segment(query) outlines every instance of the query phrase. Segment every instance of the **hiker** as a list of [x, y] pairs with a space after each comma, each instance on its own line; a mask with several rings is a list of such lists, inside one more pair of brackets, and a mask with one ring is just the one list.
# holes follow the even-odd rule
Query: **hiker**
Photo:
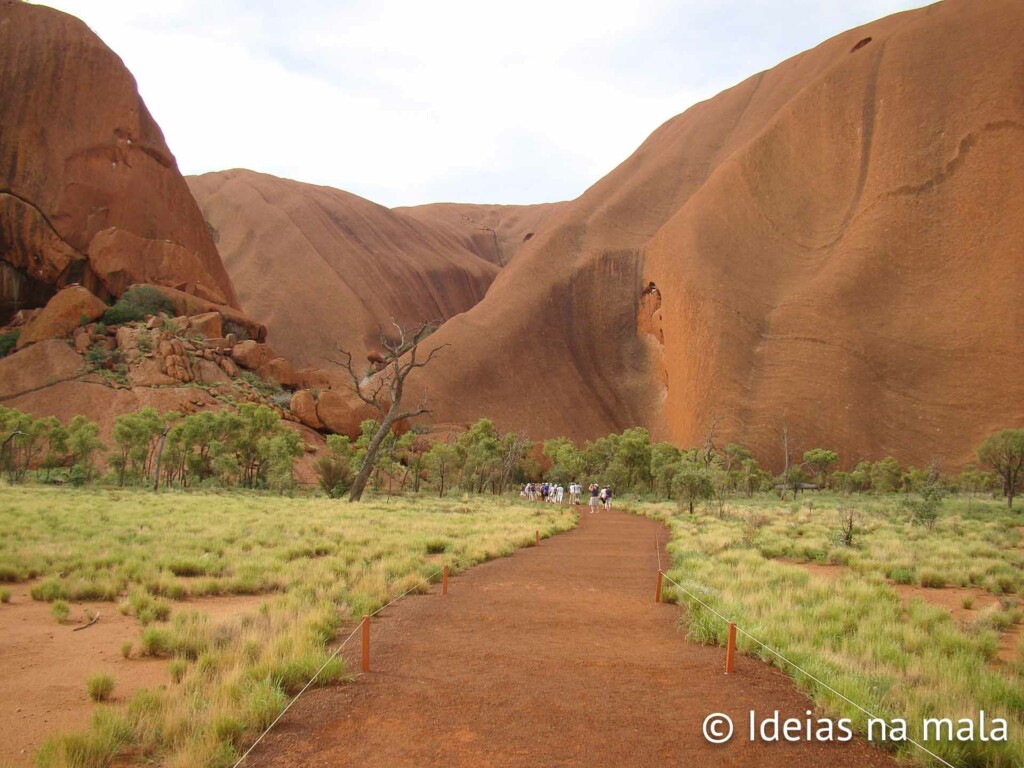
[[604, 507], [606, 511], [610, 511], [612, 508], [612, 502], [613, 492], [610, 486], [605, 489]]
[[555, 498], [555, 502], [559, 504], [563, 503], [564, 487], [560, 484], [556, 487]]
[[590, 499], [589, 504], [591, 513], [598, 511], [598, 503], [599, 489], [596, 483], [592, 483], [589, 488], [590, 492]]

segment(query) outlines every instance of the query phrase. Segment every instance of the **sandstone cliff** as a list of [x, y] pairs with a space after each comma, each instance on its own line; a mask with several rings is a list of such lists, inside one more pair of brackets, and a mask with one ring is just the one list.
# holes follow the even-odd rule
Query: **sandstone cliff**
[[78, 281], [104, 300], [119, 295], [132, 283], [159, 283], [217, 303], [237, 306], [237, 298], [208, 231], [159, 129], [138, 94], [135, 81], [117, 56], [78, 19], [45, 7], [6, 0], [0, 3], [0, 186], [0, 325], [19, 309], [41, 306], [58, 288]]

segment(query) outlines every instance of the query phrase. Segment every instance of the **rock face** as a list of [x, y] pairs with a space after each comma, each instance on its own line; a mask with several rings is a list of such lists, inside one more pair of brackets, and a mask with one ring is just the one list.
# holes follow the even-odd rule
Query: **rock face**
[[701, 442], [713, 413], [722, 418], [717, 440], [748, 443], [768, 462], [782, 464], [781, 429], [786, 426], [797, 451], [824, 444], [848, 460], [891, 454], [907, 462], [964, 462], [990, 430], [1024, 422], [1024, 151], [1024, 101], [1020, 94], [1024, 5], [1016, 0], [948, 0], [849, 31], [705, 101], [661, 126], [632, 156], [578, 199], [557, 210], [500, 275], [479, 305], [446, 323], [428, 342], [452, 345], [420, 378], [438, 421], [458, 423], [486, 415], [537, 438], [563, 433], [584, 439], [639, 423], [685, 446]]
[[468, 237], [448, 227], [435, 229], [349, 193], [242, 170], [234, 170], [189, 178], [189, 184], [217, 238], [217, 244], [246, 312], [267, 324], [269, 343], [297, 366], [322, 366], [339, 343], [361, 360], [378, 346], [378, 324], [388, 325], [392, 316], [406, 324], [447, 319], [472, 307], [483, 297], [499, 269], [467, 248]]
[[106, 305], [88, 290], [81, 286], [70, 286], [61, 290], [46, 304], [45, 308], [27, 324], [18, 339], [17, 348], [20, 349], [29, 344], [46, 339], [63, 338], [84, 323], [96, 320], [106, 311]]
[[0, 325], [20, 308], [39, 306], [60, 287], [77, 281], [103, 299], [119, 295], [132, 283], [152, 282], [178, 289], [215, 303], [238, 307], [236, 295], [202, 217], [157, 126], [139, 96], [134, 79], [117, 56], [78, 19], [45, 7], [6, 0], [0, 3], [0, 133]]
[[410, 207], [398, 207], [392, 211], [410, 217], [438, 231], [447, 231], [461, 242], [465, 248], [499, 267], [506, 266], [522, 246], [533, 238], [545, 222], [567, 203], [552, 203], [532, 205], [491, 205], [439, 203]]

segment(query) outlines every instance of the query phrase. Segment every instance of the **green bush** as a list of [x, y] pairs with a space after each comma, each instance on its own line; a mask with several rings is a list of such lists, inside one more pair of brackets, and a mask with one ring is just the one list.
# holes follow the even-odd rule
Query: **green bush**
[[896, 568], [891, 571], [890, 578], [895, 584], [908, 585], [913, 584], [916, 580], [916, 575], [914, 570], [909, 568]]
[[102, 318], [102, 322], [107, 325], [121, 325], [127, 323], [141, 321], [148, 315], [157, 315], [161, 313], [173, 316], [176, 312], [173, 303], [155, 288], [148, 286], [135, 286], [126, 291], [113, 306], [106, 310]]
[[87, 679], [86, 685], [88, 694], [91, 700], [97, 702], [103, 702], [108, 700], [115, 686], [115, 680], [110, 674], [96, 674]]
[[20, 336], [21, 329], [15, 329], [10, 331], [0, 334], [0, 358], [7, 356], [12, 351], [13, 351]]

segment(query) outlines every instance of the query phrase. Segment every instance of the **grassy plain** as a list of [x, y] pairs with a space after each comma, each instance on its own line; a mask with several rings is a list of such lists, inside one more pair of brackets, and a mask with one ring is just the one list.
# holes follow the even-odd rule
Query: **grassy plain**
[[[997, 657], [1001, 634], [1021, 622], [1024, 557], [1021, 515], [1008, 513], [1002, 503], [949, 499], [934, 528], [915, 526], [897, 497], [851, 497], [809, 495], [796, 502], [779, 502], [775, 497], [730, 502], [724, 513], [711, 506], [692, 516], [671, 504], [635, 504], [633, 510], [664, 520], [671, 529], [669, 576], [710, 606], [832, 688], [881, 717], [907, 719], [909, 737], [922, 741], [921, 725], [925, 717], [977, 718], [983, 709], [988, 720], [1001, 716], [1009, 721], [1009, 741], [927, 741], [923, 745], [957, 766], [1024, 766], [1024, 662], [1019, 645], [1005, 662]], [[832, 715], [850, 717], [863, 733], [867, 717], [838, 696], [740, 634], [738, 649], [782, 667]], [[933, 588], [974, 587], [995, 596], [984, 610], [974, 610], [970, 597], [961, 602], [970, 618], [955, 620], [948, 609], [918, 597], [903, 601], [898, 593], [900, 583]], [[727, 624], [681, 591], [677, 599], [688, 607], [688, 633], [704, 643], [725, 643]], [[852, 546], [843, 545], [842, 518], [852, 510], [855, 519]], [[888, 744], [910, 758], [930, 760], [916, 746]], [[841, 566], [827, 577], [810, 572], [806, 564]]]
[[[0, 582], [32, 582], [32, 599], [58, 604], [62, 601], [109, 600], [140, 620], [137, 644], [110, 649], [116, 654], [168, 657], [168, 686], [137, 691], [125, 705], [96, 705], [92, 727], [85, 733], [53, 736], [35, 758], [42, 768], [104, 766], [118, 753], [128, 753], [136, 762], [193, 768], [229, 765], [323, 664], [320, 684], [345, 677], [342, 661], [328, 662], [332, 641], [361, 614], [370, 613], [425, 579], [433, 581], [444, 562], [455, 572], [531, 544], [536, 530], [547, 536], [574, 526], [573, 511], [548, 505], [527, 506], [504, 499], [381, 499], [355, 505], [320, 498], [296, 499], [247, 493], [183, 493], [8, 487], [0, 489]], [[187, 598], [222, 594], [267, 594], [257, 611], [223, 622], [188, 607]]]

